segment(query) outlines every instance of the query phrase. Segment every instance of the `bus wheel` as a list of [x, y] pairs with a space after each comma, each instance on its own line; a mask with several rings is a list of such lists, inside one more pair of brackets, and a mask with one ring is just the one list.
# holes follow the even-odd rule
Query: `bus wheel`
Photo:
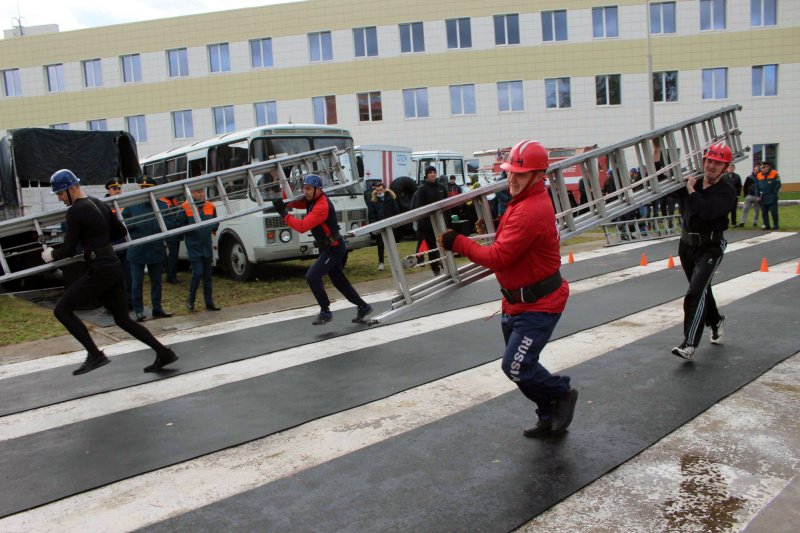
[[255, 279], [256, 271], [255, 265], [249, 262], [243, 245], [236, 240], [232, 240], [227, 246], [225, 256], [228, 273], [233, 280], [238, 281], [251, 281]]

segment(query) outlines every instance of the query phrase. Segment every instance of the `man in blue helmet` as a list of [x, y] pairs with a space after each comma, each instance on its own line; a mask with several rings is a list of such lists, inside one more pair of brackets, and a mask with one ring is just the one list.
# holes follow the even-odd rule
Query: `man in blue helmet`
[[300, 233], [311, 232], [315, 239], [315, 246], [320, 250], [319, 257], [307, 272], [306, 279], [320, 307], [320, 313], [312, 324], [321, 325], [331, 321], [330, 301], [324, 287], [322, 277], [327, 273], [336, 288], [352, 303], [357, 306], [357, 314], [352, 322], [360, 322], [374, 310], [358, 294], [344, 274], [342, 264], [347, 252], [346, 242], [341, 235], [334, 206], [322, 190], [322, 180], [317, 174], [309, 174], [304, 177], [302, 189], [305, 199], [288, 204], [289, 208], [306, 208], [307, 214], [301, 221], [286, 212], [287, 204], [281, 199], [273, 201], [276, 212], [281, 216], [289, 227]]
[[135, 338], [151, 347], [156, 353], [155, 362], [144, 369], [145, 373], [155, 371], [179, 359], [177, 355], [158, 341], [146, 328], [132, 320], [129, 315], [120, 261], [114, 252], [111, 243], [128, 234], [125, 226], [104, 202], [85, 195], [81, 190], [78, 179], [70, 170], [58, 170], [51, 178], [52, 191], [69, 208], [66, 215], [66, 233], [63, 245], [56, 250], [49, 246], [41, 255], [46, 263], [72, 257], [79, 244], [84, 251], [84, 259], [88, 265], [87, 272], [70, 285], [55, 308], [54, 315], [74, 337], [84, 346], [88, 353], [87, 359], [72, 375], [79, 375], [96, 369], [111, 362], [96, 345], [82, 321], [74, 313], [75, 309], [89, 300], [96, 298], [110, 311], [116, 324]]

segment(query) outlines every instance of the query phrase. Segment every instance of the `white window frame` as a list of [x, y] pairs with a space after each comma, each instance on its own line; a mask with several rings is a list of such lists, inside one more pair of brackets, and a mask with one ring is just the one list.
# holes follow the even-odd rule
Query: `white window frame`
[[[447, 43], [448, 50], [471, 49], [472, 47], [471, 21], [470, 17], [459, 17], [459, 18], [445, 19]], [[456, 46], [450, 47], [450, 33], [451, 27], [450, 23], [454, 23], [455, 32]], [[465, 35], [469, 38], [469, 43], [465, 45], [464, 41], [466, 40]]]
[[[493, 15], [493, 19], [495, 40], [495, 46], [510, 46], [519, 45], [521, 42], [521, 34], [519, 22], [519, 13], [510, 13], [504, 14]], [[516, 20], [516, 42], [511, 42], [512, 38], [511, 31], [512, 26], [509, 25], [509, 17], [514, 17], [510, 20]], [[502, 27], [502, 42], [498, 42], [498, 40], [501, 36], [498, 24], [501, 20]]]
[[[13, 69], [7, 69], [2, 71], [3, 75], [4, 96], [11, 97], [22, 96], [21, 82], [20, 77], [20, 68], [15, 68]], [[9, 80], [10, 79], [11, 83], [9, 86]], [[8, 90], [10, 86], [11, 90]]]
[[[653, 73], [653, 77], [659, 76], [661, 78], [662, 94], [662, 100], [656, 100], [655, 95], [655, 81], [654, 81], [652, 98], [654, 103], [675, 103], [679, 102], [680, 95], [679, 86], [679, 70], [670, 70], [668, 71], [659, 71]], [[675, 100], [667, 100], [667, 74], [675, 73], [675, 93], [676, 97]]]
[[[727, 7], [726, 0], [699, 0], [700, 16], [700, 31], [719, 31], [727, 29], [726, 14]], [[721, 7], [722, 12], [721, 16], [717, 11]], [[721, 27], [717, 27], [720, 23], [721, 17]], [[707, 28], [703, 25], [707, 22]], [[707, 21], [703, 19], [708, 17]]]
[[[354, 48], [354, 56], [357, 58], [361, 58], [378, 57], [379, 53], [377, 30], [377, 26], [369, 26], [365, 27], [352, 28]], [[370, 50], [370, 46], [371, 36], [374, 37], [374, 50]], [[361, 45], [363, 53], [359, 54], [359, 44]]]
[[[214, 74], [219, 74], [231, 71], [230, 54], [230, 47], [228, 42], [221, 42], [207, 45], [208, 62], [209, 73]], [[217, 70], [214, 69], [214, 59], [215, 55], [217, 62]]]
[[[618, 6], [613, 5], [611, 6], [600, 6], [592, 8], [592, 18], [593, 38], [597, 39], [618, 38], [619, 36], [619, 10]], [[595, 31], [595, 19], [597, 14], [601, 14], [602, 18], [602, 35], [597, 35]], [[613, 13], [614, 19], [614, 23], [616, 30], [616, 34], [611, 35], [609, 31], [609, 16]]]
[[[66, 91], [63, 67], [63, 63], [48, 65], [44, 66], [47, 89], [49, 93], [63, 92]], [[52, 85], [55, 80], [55, 87]]]
[[[571, 77], [561, 77], [559, 78], [545, 78], [545, 97], [546, 109], [571, 109]], [[547, 90], [549, 84], [555, 84], [556, 94], [556, 106], [549, 107], [547, 103]], [[568, 94], [569, 102], [565, 106], [561, 97], [561, 93], [559, 89], [560, 86], [565, 80], [568, 86]]]
[[[673, 1], [667, 1], [663, 2], [654, 2], [649, 4], [650, 8], [650, 30], [651, 35], [671, 35], [677, 33], [677, 2]], [[665, 6], [671, 6], [672, 27], [673, 31], [665, 31], [665, 26], [664, 22], [666, 18], [665, 13]], [[659, 25], [658, 31], [653, 31], [653, 26], [657, 24]], [[657, 17], [653, 15], [657, 13]]]
[[[383, 117], [382, 100], [382, 96], [381, 91], [370, 91], [366, 92], [356, 93], [357, 112], [359, 117], [359, 122], [363, 123], [366, 122], [377, 122], [382, 121]], [[362, 118], [361, 108], [362, 100], [366, 97], [367, 111], [368, 118], [366, 120]], [[376, 119], [373, 110], [373, 105], [377, 99], [380, 115]]]
[[[549, 11], [541, 11], [542, 31], [542, 43], [548, 43], [564, 42], [568, 41], [568, 15], [567, 10], [553, 10]], [[564, 17], [564, 39], [558, 39], [558, 33], [557, 15], [563, 13]], [[545, 18], [549, 18], [552, 32], [552, 39], [545, 39]]]
[[107, 131], [107, 119], [103, 118], [104, 119], [93, 119], [87, 121], [87, 129], [91, 131]]
[[131, 135], [137, 143], [143, 143], [147, 142], [147, 135], [145, 115], [125, 116], [126, 129]]
[[[401, 54], [412, 53], [420, 53], [425, 52], [424, 27], [424, 23], [420, 21], [418, 22], [399, 23], [398, 26], [399, 35], [400, 35]], [[408, 28], [408, 46], [409, 50], [404, 51], [403, 48], [403, 39], [404, 41], [403, 30], [404, 26]], [[417, 28], [418, 29], [421, 42], [421, 49], [415, 49], [416, 42], [415, 38]]]
[[[277, 118], [277, 101], [272, 101], [254, 102], [254, 114], [256, 127], [259, 127], [278, 123]], [[259, 106], [263, 106], [265, 122], [264, 124], [259, 124]]]
[[[427, 87], [403, 88], [404, 112], [405, 119], [415, 119], [430, 118], [430, 106]], [[408, 96], [411, 96], [414, 106], [413, 111], [413, 115], [409, 116]], [[420, 114], [420, 109], [423, 98], [424, 98], [424, 102], [426, 114]]]
[[[702, 100], [713, 100], [728, 99], [728, 67], [720, 67], [718, 68], [714, 68], [702, 69], [701, 73], [702, 87]], [[724, 90], [725, 94], [722, 96], [717, 95], [717, 84], [720, 78], [720, 74], [724, 80]], [[711, 93], [706, 92], [706, 82], [707, 78], [710, 78], [710, 84]]]
[[[309, 54], [309, 60], [313, 63], [329, 61], [333, 61], [332, 35], [331, 31], [312, 32], [308, 32]], [[317, 58], [315, 60], [315, 49]], [[326, 58], [326, 50], [328, 54]]]
[[[524, 91], [523, 82], [520, 80], [514, 80], [512, 81], [507, 81], [497, 82], [498, 100], [498, 108], [499, 112], [507, 112], [524, 111]], [[519, 107], [515, 107], [515, 100], [513, 97], [516, 91], [519, 95]], [[504, 101], [506, 105], [504, 109]]]
[[[167, 63], [167, 72], [169, 78], [176, 78], [187, 77], [189, 76], [188, 55], [188, 49], [184, 47], [185, 48], [180, 48], [170, 49], [166, 51]], [[173, 53], [176, 57], [177, 74], [173, 74], [172, 67], [172, 61], [171, 57]], [[185, 72], [183, 71], [185, 66]]]
[[211, 108], [212, 114], [212, 119], [214, 130], [216, 135], [221, 135], [227, 133], [235, 132], [235, 110], [233, 105], [226, 105], [222, 106], [216, 106]]
[[[171, 113], [173, 136], [174, 139], [186, 139], [194, 137], [194, 132], [192, 110], [190, 109], [186, 110], [171, 111]], [[182, 134], [178, 136], [177, 124], [178, 126], [178, 118], [180, 122]], [[191, 128], [190, 135], [187, 135], [187, 121], [190, 130]], [[188, 121], [186, 120], [188, 115]]]
[[[778, 84], [779, 68], [778, 64], [768, 64], [766, 65], [757, 65], [752, 67], [752, 83], [751, 90], [752, 96], [761, 98], [766, 97], [777, 96], [778, 92]], [[766, 94], [767, 86], [766, 81], [767, 83], [768, 70], [773, 66], [774, 78], [773, 82], [774, 88], [774, 93], [770, 94]], [[756, 94], [756, 79], [758, 76], [758, 86], [759, 94]]]
[[[274, 66], [274, 54], [272, 38], [270, 37], [264, 37], [266, 38], [252, 39], [249, 42], [249, 46], [251, 63], [251, 67], [255, 69], [269, 68]], [[256, 56], [254, 52], [258, 48], [260, 64], [256, 65]], [[269, 56], [268, 65], [264, 59], [267, 54]]]
[[449, 86], [451, 114], [454, 116], [469, 115], [473, 115], [477, 114], [477, 110], [475, 90], [475, 84], [457, 84]]
[[84, 85], [85, 88], [94, 88], [103, 86], [101, 59], [97, 58], [98, 59], [83, 60], [81, 63]]
[[[312, 111], [315, 124], [327, 125], [338, 124], [338, 112], [335, 95], [324, 95], [322, 96], [312, 97]], [[333, 102], [333, 107], [336, 113], [336, 119], [334, 122], [330, 122], [329, 109], [329, 102]], [[317, 104], [322, 104], [322, 117], [318, 116]]]
[[[129, 54], [120, 56], [121, 66], [122, 67], [121, 71], [123, 83], [137, 83], [142, 81], [141, 62], [140, 54], [136, 53], [137, 54]], [[132, 79], [127, 79], [127, 75], [126, 64], [128, 64], [130, 69], [130, 74]]]
[[[777, 25], [778, 11], [777, 0], [751, 0], [751, 27], [771, 27]], [[765, 22], [766, 8], [767, 4], [772, 5], [772, 15], [774, 16], [774, 20], [769, 23]]]
[[[600, 107], [622, 106], [622, 81], [621, 74], [606, 74], [604, 75], [595, 75], [595, 82], [596, 105]], [[611, 78], [617, 78], [619, 89], [619, 103], [611, 103], [611, 91], [610, 84]], [[606, 103], [597, 103], [597, 83], [601, 78], [605, 78], [605, 97]]]

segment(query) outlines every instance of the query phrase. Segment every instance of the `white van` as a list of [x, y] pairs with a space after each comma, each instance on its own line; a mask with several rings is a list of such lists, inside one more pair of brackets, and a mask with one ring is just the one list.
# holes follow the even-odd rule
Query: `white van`
[[365, 182], [373, 180], [382, 181], [386, 187], [390, 187], [395, 178], [412, 176], [413, 169], [411, 156], [413, 152], [411, 148], [401, 146], [376, 144], [356, 146], [355, 150], [359, 175]]

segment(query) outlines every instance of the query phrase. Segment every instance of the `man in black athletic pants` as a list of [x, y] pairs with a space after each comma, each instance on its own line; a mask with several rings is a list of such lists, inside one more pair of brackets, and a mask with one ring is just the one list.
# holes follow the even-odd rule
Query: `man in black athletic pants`
[[128, 232], [124, 225], [102, 201], [87, 196], [81, 191], [78, 178], [69, 170], [58, 170], [51, 178], [52, 191], [69, 207], [66, 217], [67, 228], [64, 244], [55, 250], [49, 246], [41, 255], [45, 263], [72, 257], [78, 244], [82, 247], [88, 267], [87, 272], [73, 283], [65, 292], [54, 311], [55, 316], [76, 339], [84, 346], [88, 353], [87, 359], [72, 375], [79, 375], [103, 366], [110, 361], [96, 345], [82, 321], [74, 313], [76, 308], [89, 299], [96, 298], [112, 313], [115, 323], [127, 332], [156, 351], [156, 358], [154, 363], [144, 368], [145, 373], [155, 371], [179, 359], [174, 352], [160, 343], [145, 327], [133, 321], [128, 314], [127, 303], [120, 262], [112, 248], [111, 242], [125, 236]]
[[731, 185], [722, 179], [722, 174], [732, 161], [732, 151], [727, 144], [720, 142], [710, 146], [703, 159], [704, 179], [699, 181], [693, 177], [686, 179], [686, 188], [679, 191], [678, 196], [682, 221], [682, 233], [679, 245], [679, 254], [683, 268], [690, 284], [684, 300], [684, 341], [671, 351], [675, 355], [691, 361], [700, 341], [704, 326], [711, 327], [711, 344], [723, 344], [725, 317], [719, 313], [711, 288], [712, 277], [723, 257], [727, 244], [722, 235], [728, 227], [728, 215], [737, 201], [737, 193]]

